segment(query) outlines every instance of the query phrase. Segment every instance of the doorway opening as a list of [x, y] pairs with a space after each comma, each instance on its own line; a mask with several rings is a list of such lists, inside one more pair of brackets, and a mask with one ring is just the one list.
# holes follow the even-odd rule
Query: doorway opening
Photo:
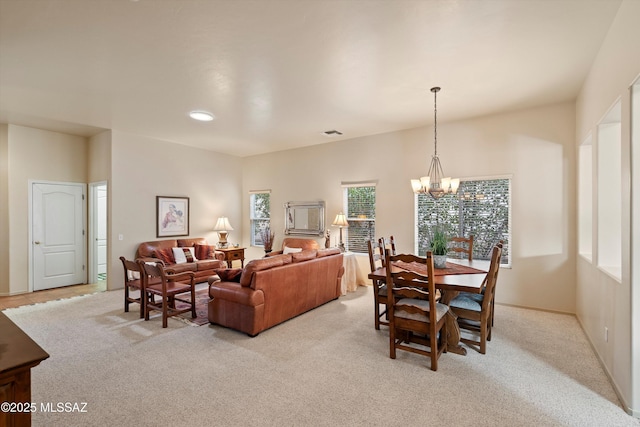
[[89, 184], [89, 270], [89, 283], [101, 283], [106, 284], [108, 267], [107, 269], [107, 182], [97, 182]]

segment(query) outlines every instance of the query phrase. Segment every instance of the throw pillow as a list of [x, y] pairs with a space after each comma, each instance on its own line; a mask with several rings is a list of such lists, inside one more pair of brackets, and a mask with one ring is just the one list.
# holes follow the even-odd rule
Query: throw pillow
[[238, 282], [239, 284], [243, 269], [241, 268], [226, 268], [222, 269], [215, 269], [216, 274], [220, 277], [221, 281], [234, 282]]
[[172, 250], [174, 259], [176, 264], [180, 264], [197, 261], [197, 259], [195, 256], [195, 249], [192, 247], [173, 247]]
[[302, 252], [302, 248], [293, 248], [285, 246], [283, 252], [283, 254], [289, 254]]
[[213, 259], [215, 259], [215, 246], [210, 245], [196, 244], [195, 247], [195, 255], [198, 260]]
[[175, 264], [175, 260], [173, 254], [172, 248], [161, 248], [163, 249], [158, 249], [154, 250], [154, 257], [159, 259], [166, 265]]

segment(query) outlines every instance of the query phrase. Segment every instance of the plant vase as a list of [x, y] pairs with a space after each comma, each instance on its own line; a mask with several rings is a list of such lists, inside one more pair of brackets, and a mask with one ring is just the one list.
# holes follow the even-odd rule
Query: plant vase
[[446, 268], [446, 260], [447, 256], [445, 255], [433, 255], [434, 267], [435, 268], [442, 269]]

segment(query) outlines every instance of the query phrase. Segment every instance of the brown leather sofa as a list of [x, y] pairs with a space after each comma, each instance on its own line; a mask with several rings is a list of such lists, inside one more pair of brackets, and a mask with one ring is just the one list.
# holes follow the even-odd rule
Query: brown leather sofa
[[[164, 264], [167, 272], [180, 273], [186, 271], [191, 271], [195, 273], [195, 283], [206, 282], [211, 276], [216, 274], [215, 270], [226, 267], [225, 258], [223, 253], [215, 251], [215, 247], [208, 244], [207, 240], [203, 238], [192, 238], [190, 239], [175, 239], [144, 242], [139, 244], [136, 254], [136, 258], [144, 261], [161, 260]], [[197, 261], [176, 264], [172, 254], [172, 247], [194, 247]], [[202, 255], [202, 260], [198, 257]]]
[[313, 239], [293, 238], [284, 238], [282, 245], [282, 249], [278, 251], [272, 251], [268, 256], [273, 256], [283, 254], [285, 247], [292, 248], [300, 248], [304, 251], [305, 250], [316, 250], [320, 249], [319, 245], [317, 241]]
[[250, 261], [243, 270], [239, 283], [235, 282], [210, 280], [209, 294], [211, 298], [208, 308], [208, 319], [212, 323], [238, 330], [253, 336], [267, 329], [339, 297], [341, 293], [341, 279], [344, 272], [342, 253], [336, 248], [316, 250], [308, 250], [298, 253], [275, 256]]

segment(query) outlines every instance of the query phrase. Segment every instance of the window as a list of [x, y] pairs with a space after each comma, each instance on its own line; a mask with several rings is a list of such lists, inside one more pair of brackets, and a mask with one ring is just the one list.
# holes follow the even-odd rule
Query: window
[[347, 249], [353, 252], [362, 253], [368, 253], [367, 244], [367, 240], [373, 239], [375, 235], [375, 185], [368, 183], [366, 184], [357, 184], [343, 185], [344, 191], [344, 200], [345, 212], [349, 226], [346, 230], [346, 237], [345, 241]]
[[264, 229], [270, 226], [270, 191], [256, 191], [250, 193], [250, 208], [251, 242], [251, 246], [262, 246], [263, 244], [260, 232]]
[[429, 194], [420, 194], [416, 196], [416, 253], [422, 255], [426, 253], [429, 242], [429, 237], [436, 228], [441, 228], [450, 236], [474, 236], [473, 257], [477, 259], [490, 260], [492, 247], [502, 239], [504, 243], [501, 264], [510, 265], [510, 178], [505, 178], [493, 179], [471, 180], [462, 181], [456, 195], [446, 195], [436, 201]]
[[596, 154], [597, 159], [597, 264], [599, 268], [621, 282], [622, 272], [622, 167], [621, 103], [619, 100], [609, 111], [597, 128]]

